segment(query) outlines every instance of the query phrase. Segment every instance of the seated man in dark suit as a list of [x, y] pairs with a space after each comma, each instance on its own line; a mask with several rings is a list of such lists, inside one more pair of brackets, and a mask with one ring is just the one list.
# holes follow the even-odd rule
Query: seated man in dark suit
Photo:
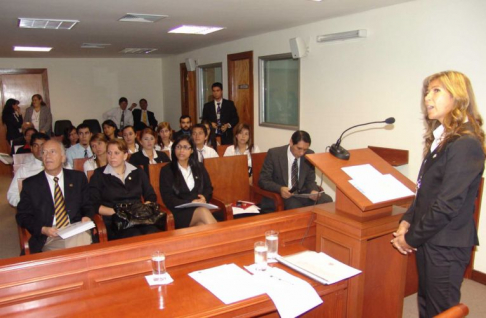
[[[259, 185], [262, 189], [280, 194], [283, 198], [285, 210], [298, 208], [315, 204], [316, 199], [318, 204], [332, 202], [332, 198], [326, 194], [317, 195], [318, 189], [315, 179], [315, 168], [305, 157], [305, 155], [315, 153], [309, 149], [311, 142], [310, 135], [304, 131], [295, 131], [292, 136], [289, 145], [273, 148], [269, 150], [266, 157], [260, 174]], [[273, 203], [268, 199], [262, 200], [262, 209], [266, 210], [272, 207]], [[312, 195], [308, 198], [300, 198], [292, 196], [297, 193], [306, 194], [310, 193], [316, 195]]]
[[221, 83], [216, 82], [212, 86], [213, 101], [204, 104], [203, 111], [202, 120], [208, 120], [216, 131], [216, 135], [221, 136], [221, 145], [233, 144], [233, 128], [239, 123], [239, 117], [233, 101], [224, 99], [222, 97], [223, 91], [223, 87]]
[[89, 198], [87, 178], [83, 172], [63, 169], [63, 164], [66, 160], [64, 146], [58, 140], [49, 140], [42, 145], [42, 159], [45, 170], [24, 180], [17, 210], [16, 220], [19, 226], [26, 228], [32, 235], [29, 241], [29, 246], [32, 253], [85, 245], [91, 244], [90, 230], [63, 240], [58, 234], [58, 229], [79, 221], [85, 222], [90, 221], [93, 216]]
[[156, 130], [158, 122], [155, 117], [153, 112], [147, 110], [148, 104], [146, 99], [142, 98], [139, 103], [141, 109], [133, 109], [132, 113], [134, 121], [134, 127], [136, 131], [140, 131], [148, 127]]
[[192, 132], [191, 130], [192, 126], [192, 121], [190, 116], [186, 115], [182, 115], [180, 118], [180, 125], [181, 129], [179, 131], [175, 132], [173, 137], [174, 141], [178, 139], [180, 136], [185, 135], [191, 136]]

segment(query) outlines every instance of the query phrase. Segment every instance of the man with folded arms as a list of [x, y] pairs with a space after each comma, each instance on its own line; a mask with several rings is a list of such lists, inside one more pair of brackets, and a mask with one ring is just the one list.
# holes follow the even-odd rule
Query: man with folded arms
[[[283, 146], [270, 149], [268, 152], [262, 167], [259, 179], [259, 185], [262, 189], [280, 194], [283, 199], [285, 210], [293, 209], [313, 205], [317, 199], [317, 204], [332, 202], [332, 198], [324, 193], [317, 195], [318, 191], [318, 187], [315, 181], [315, 168], [305, 157], [306, 154], [313, 154], [314, 152], [309, 149], [311, 142], [311, 137], [306, 131], [296, 131], [293, 134], [288, 145]], [[263, 210], [275, 209], [271, 200], [265, 197], [262, 201], [262, 206]], [[295, 197], [294, 194], [309, 194], [313, 194], [308, 198], [303, 198]]]
[[54, 250], [91, 244], [91, 235], [89, 230], [63, 240], [58, 234], [58, 230], [73, 223], [80, 221], [85, 222], [90, 221], [93, 216], [89, 198], [87, 178], [83, 172], [63, 169], [63, 164], [66, 159], [64, 147], [61, 143], [55, 140], [50, 140], [42, 145], [42, 161], [46, 170], [23, 181], [23, 185], [17, 210], [16, 220], [19, 226], [26, 228], [32, 235], [29, 241], [29, 246], [31, 253]]
[[67, 159], [68, 167], [73, 167], [73, 160], [81, 158], [91, 158], [93, 155], [89, 144], [92, 134], [88, 125], [84, 124], [79, 124], [76, 129], [79, 139], [79, 143], [72, 146], [66, 150], [66, 155]]

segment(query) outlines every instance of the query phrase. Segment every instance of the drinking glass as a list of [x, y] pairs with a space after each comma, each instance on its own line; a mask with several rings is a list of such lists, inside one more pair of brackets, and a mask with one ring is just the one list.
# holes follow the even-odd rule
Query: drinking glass
[[267, 268], [267, 247], [264, 241], [259, 241], [254, 244], [254, 253], [255, 265], [256, 265], [255, 269], [258, 271], [265, 271]]
[[274, 230], [270, 230], [265, 232], [265, 236], [267, 249], [267, 255], [268, 259], [275, 259], [278, 254], [278, 238], [279, 232]]
[[152, 262], [153, 277], [155, 281], [161, 281], [165, 280], [166, 276], [165, 254], [161, 252], [157, 251], [152, 254], [151, 262]]

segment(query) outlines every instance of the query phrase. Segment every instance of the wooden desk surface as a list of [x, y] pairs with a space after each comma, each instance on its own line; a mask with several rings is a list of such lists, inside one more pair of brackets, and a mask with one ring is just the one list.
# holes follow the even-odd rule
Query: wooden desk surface
[[[79, 316], [104, 317], [112, 316], [125, 317], [232, 317], [238, 316], [251, 317], [274, 313], [276, 309], [273, 303], [266, 294], [232, 304], [226, 305], [187, 274], [191, 272], [224, 264], [234, 263], [241, 267], [254, 263], [252, 251], [248, 251], [213, 260], [206, 260], [169, 269], [170, 274], [174, 280], [172, 284], [161, 286], [149, 286], [145, 279], [143, 274], [116, 280], [92, 289], [71, 292], [16, 304], [0, 307], [0, 316], [9, 315], [27, 317]], [[298, 273], [283, 265], [279, 264], [271, 264], [307, 281], [314, 287], [325, 303], [315, 310], [321, 313], [334, 313], [331, 317], [343, 317], [347, 281], [325, 286]], [[289, 254], [304, 250], [303, 246], [294, 246], [281, 248], [281, 254]], [[312, 316], [321, 315], [314, 312]]]

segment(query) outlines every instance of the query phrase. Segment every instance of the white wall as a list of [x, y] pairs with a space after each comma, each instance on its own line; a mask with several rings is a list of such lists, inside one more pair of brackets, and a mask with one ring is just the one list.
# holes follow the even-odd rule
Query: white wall
[[[421, 161], [423, 125], [420, 104], [422, 79], [433, 73], [450, 69], [461, 71], [469, 76], [476, 90], [476, 97], [482, 114], [486, 117], [486, 33], [486, 0], [420, 0], [329, 20], [231, 42], [163, 59], [164, 116], [176, 125], [180, 114], [180, 89], [174, 80], [179, 78], [179, 64], [189, 57], [197, 60], [199, 65], [222, 62], [225, 81], [227, 85], [226, 60], [227, 54], [252, 50], [254, 55], [255, 124], [255, 140], [262, 150], [289, 142], [291, 131], [258, 127], [258, 56], [289, 52], [289, 38], [300, 36], [310, 43], [310, 54], [301, 60], [301, 129], [308, 131], [313, 138], [312, 148], [319, 153], [325, 151], [325, 147], [333, 143], [344, 129], [358, 123], [384, 119], [393, 115], [397, 121], [392, 130], [383, 129], [379, 126], [346, 136], [342, 145], [349, 149], [366, 147], [372, 145], [410, 150], [409, 165], [399, 169], [412, 180], [416, 179]], [[314, 41], [317, 35], [346, 31], [356, 29], [367, 29], [369, 36], [365, 39], [320, 45]], [[486, 273], [486, 247], [478, 247], [475, 264], [475, 269]], [[486, 204], [484, 204], [480, 224], [480, 241], [486, 245]]]
[[54, 121], [61, 119], [70, 119], [74, 125], [81, 123], [81, 119], [94, 118], [101, 120], [101, 116], [103, 112], [118, 105], [118, 99], [124, 95], [130, 102], [137, 102], [142, 98], [147, 98], [149, 105], [149, 109], [153, 111], [157, 119], [163, 119], [163, 100], [161, 67], [162, 63], [160, 59], [139, 59], [131, 58], [109, 59], [77, 59], [0, 59], [0, 68], [46, 68], [48, 76], [50, 99]]

